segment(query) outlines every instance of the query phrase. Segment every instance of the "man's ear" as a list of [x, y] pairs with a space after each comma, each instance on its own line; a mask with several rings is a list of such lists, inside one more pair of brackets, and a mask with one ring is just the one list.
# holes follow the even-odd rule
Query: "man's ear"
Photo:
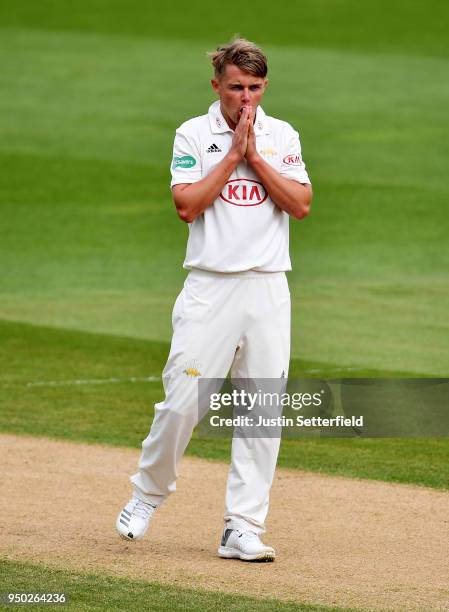
[[215, 92], [218, 94], [219, 86], [218, 80], [214, 79], [211, 79], [211, 85]]

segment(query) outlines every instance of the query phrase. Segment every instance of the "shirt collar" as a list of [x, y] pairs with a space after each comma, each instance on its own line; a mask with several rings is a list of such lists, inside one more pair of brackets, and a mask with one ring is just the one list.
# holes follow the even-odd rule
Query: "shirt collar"
[[[222, 114], [220, 107], [220, 101], [216, 100], [209, 108], [208, 113], [210, 125], [212, 133], [224, 133], [232, 130], [228, 125]], [[254, 130], [256, 135], [265, 134], [270, 134], [268, 119], [262, 108], [259, 105], [256, 112], [256, 119], [254, 123]]]

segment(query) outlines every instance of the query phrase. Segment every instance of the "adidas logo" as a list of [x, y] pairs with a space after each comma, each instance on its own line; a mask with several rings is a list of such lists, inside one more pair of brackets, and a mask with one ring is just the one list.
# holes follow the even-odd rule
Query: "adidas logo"
[[217, 152], [221, 152], [222, 151], [214, 142], [207, 150], [206, 152], [211, 153]]

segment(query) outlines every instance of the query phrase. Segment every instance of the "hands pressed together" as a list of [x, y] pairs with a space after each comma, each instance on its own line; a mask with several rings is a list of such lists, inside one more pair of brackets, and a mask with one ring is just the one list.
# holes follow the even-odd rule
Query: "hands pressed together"
[[257, 156], [256, 141], [253, 122], [254, 122], [255, 110], [251, 105], [242, 106], [240, 117], [235, 129], [232, 144], [231, 150], [239, 155], [239, 160], [245, 158], [249, 163]]

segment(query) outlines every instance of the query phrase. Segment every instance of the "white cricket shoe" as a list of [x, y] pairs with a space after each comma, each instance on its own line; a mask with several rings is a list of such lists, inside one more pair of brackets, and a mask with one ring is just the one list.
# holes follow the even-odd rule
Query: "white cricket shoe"
[[134, 494], [132, 498], [119, 514], [116, 521], [116, 528], [119, 534], [123, 539], [130, 540], [138, 540], [142, 538], [146, 532], [152, 515], [156, 507], [139, 499]]
[[263, 544], [258, 535], [252, 531], [242, 531], [225, 528], [222, 538], [220, 547], [218, 549], [218, 555], [223, 558], [233, 558], [245, 561], [262, 562], [270, 562], [275, 560], [275, 552], [273, 548]]

